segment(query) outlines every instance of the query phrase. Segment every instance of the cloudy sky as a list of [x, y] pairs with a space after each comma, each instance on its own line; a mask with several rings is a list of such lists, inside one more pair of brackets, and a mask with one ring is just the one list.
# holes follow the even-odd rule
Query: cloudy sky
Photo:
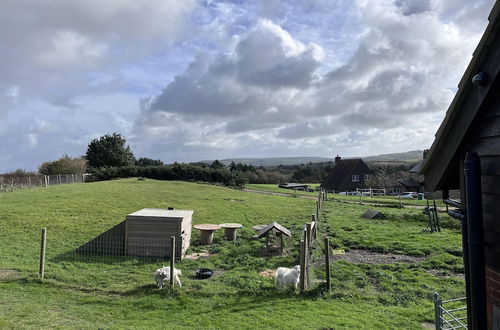
[[305, 156], [363, 156], [428, 148], [454, 94], [458, 83], [484, 30], [494, 0], [265, 0], [258, 1], [135, 0], [0, 0], [0, 172], [17, 169], [36, 169], [43, 161], [54, 160], [65, 154], [75, 157], [84, 154], [91, 139], [116, 132], [125, 136], [137, 157], [158, 158], [166, 162], [238, 157]]

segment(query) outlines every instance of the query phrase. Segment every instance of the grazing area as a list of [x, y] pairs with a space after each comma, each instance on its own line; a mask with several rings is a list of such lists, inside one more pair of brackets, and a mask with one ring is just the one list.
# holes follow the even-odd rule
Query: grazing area
[[[427, 217], [421, 210], [380, 207], [386, 219], [365, 219], [361, 217], [368, 206], [330, 201], [324, 201], [318, 227], [321, 233], [328, 233], [332, 255], [331, 275], [332, 291], [324, 292], [325, 261], [320, 246], [314, 253], [312, 267], [313, 285], [311, 290], [303, 294], [294, 291], [294, 276], [288, 275], [286, 290], [276, 290], [273, 271], [281, 267], [292, 268], [298, 264], [300, 239], [304, 223], [309, 220], [315, 207], [315, 200], [252, 193], [213, 185], [171, 181], [142, 180], [129, 179], [29, 189], [0, 194], [0, 328], [118, 328], [253, 329], [257, 325], [262, 328], [319, 329], [323, 328], [346, 329], [350, 328], [379, 329], [393, 328], [420, 329], [424, 322], [433, 322], [432, 292], [438, 291], [444, 299], [464, 296], [463, 265], [461, 255], [461, 237], [456, 220], [442, 218], [442, 232], [430, 233], [427, 229]], [[168, 265], [168, 260], [133, 257], [79, 256], [74, 253], [78, 247], [124, 220], [126, 215], [144, 208], [168, 208], [194, 210], [192, 225], [234, 223], [241, 224], [236, 241], [223, 240], [223, 230], [215, 231], [212, 246], [200, 245], [200, 231], [193, 231], [187, 257], [174, 265], [180, 277], [176, 286], [159, 289], [154, 275], [156, 270]], [[265, 258], [258, 255], [265, 241], [251, 238], [257, 233], [252, 227], [274, 221], [289, 229], [292, 237], [285, 237], [285, 250], [283, 255]], [[38, 263], [41, 228], [47, 228], [45, 279], [38, 279]], [[210, 269], [214, 271], [209, 279], [198, 279], [196, 269]]]

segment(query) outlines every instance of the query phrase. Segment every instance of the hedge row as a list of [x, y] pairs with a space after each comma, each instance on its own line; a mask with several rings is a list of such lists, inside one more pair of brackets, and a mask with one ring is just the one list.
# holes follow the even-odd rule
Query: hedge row
[[188, 164], [174, 164], [172, 165], [139, 167], [141, 166], [109, 167], [101, 168], [93, 171], [93, 176], [95, 180], [107, 180], [115, 178], [140, 177], [162, 180], [196, 181], [220, 183], [226, 186], [239, 187], [243, 187], [248, 181], [246, 177], [240, 172], [232, 172], [225, 168], [218, 168], [204, 167]]

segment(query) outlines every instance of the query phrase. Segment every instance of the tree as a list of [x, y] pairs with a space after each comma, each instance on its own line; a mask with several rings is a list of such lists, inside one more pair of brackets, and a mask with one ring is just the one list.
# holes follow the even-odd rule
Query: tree
[[107, 135], [103, 136], [98, 139], [95, 139], [90, 142], [86, 153], [86, 157], [89, 167], [93, 168], [110, 167], [133, 166], [135, 163], [135, 159], [129, 145], [126, 145], [126, 140], [119, 133], [114, 133], [111, 135]]
[[158, 159], [156, 160], [150, 158], [142, 157], [136, 161], [136, 165], [139, 166], [143, 167], [150, 166], [161, 166], [165, 165], [162, 161]]
[[65, 154], [64, 156], [54, 161], [46, 162], [42, 163], [39, 167], [39, 173], [47, 175], [64, 174], [77, 174], [86, 172], [87, 163], [85, 159], [81, 157], [72, 158]]

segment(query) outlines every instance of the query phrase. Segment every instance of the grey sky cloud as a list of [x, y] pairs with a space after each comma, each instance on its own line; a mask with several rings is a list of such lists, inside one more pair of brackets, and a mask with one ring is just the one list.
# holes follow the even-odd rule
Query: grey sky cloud
[[367, 155], [372, 151], [391, 152], [428, 147], [455, 91], [459, 79], [486, 24], [494, 0], [349, 0], [265, 1], [245, 2], [222, 0], [207, 1], [141, 0], [109, 1], [28, 1], [0, 2], [0, 171], [22, 168], [34, 169], [42, 162], [68, 154], [73, 157], [83, 154], [90, 139], [116, 131], [126, 136], [137, 156], [160, 158], [166, 161], [189, 161], [237, 156], [244, 157], [287, 156]]

